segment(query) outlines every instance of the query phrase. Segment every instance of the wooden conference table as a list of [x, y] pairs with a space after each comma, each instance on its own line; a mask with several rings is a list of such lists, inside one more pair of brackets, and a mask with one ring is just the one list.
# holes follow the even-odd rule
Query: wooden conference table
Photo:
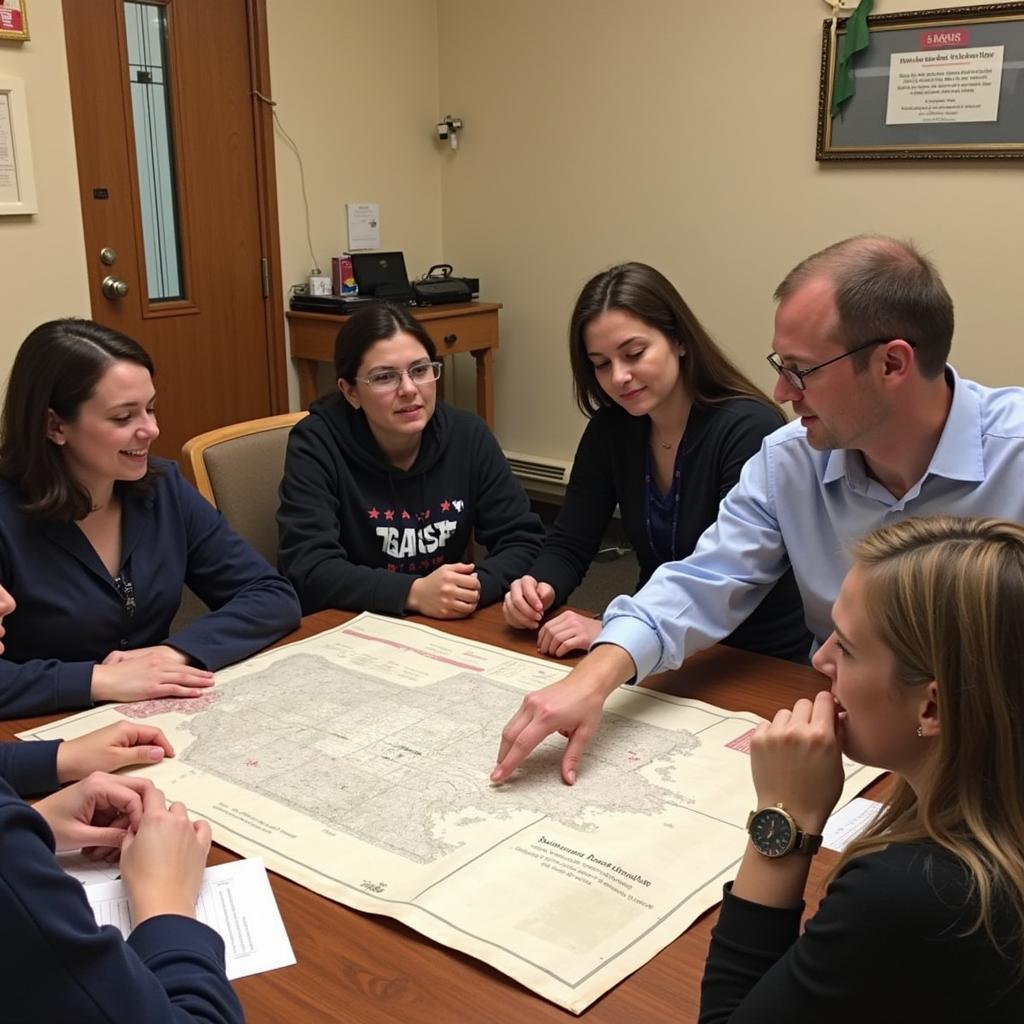
[[[575, 1016], [525, 989], [483, 963], [439, 945], [390, 919], [357, 913], [271, 873], [271, 882], [297, 958], [297, 965], [235, 982], [250, 1024], [309, 1024], [332, 1021], [348, 1024], [408, 1024], [568, 1022]], [[689, 660], [683, 669], [648, 679], [644, 684], [665, 692], [694, 697], [730, 710], [748, 710], [765, 717], [822, 688], [823, 679], [810, 668], [717, 646]], [[716, 907], [653, 959], [582, 1013], [584, 1024], [633, 1024], [637, 1021], [688, 1024], [697, 1020], [700, 982], [711, 928], [718, 916]], [[412, 617], [417, 621], [462, 637], [536, 655], [532, 638], [506, 628], [497, 604], [470, 619], [448, 623]], [[309, 615], [283, 643], [309, 636], [353, 618], [351, 613], [332, 611]], [[808, 890], [809, 899], [837, 855], [825, 849], [814, 859]], [[13, 739], [16, 732], [61, 716], [0, 722], [0, 738]], [[214, 846], [211, 864], [236, 859], [231, 852]], [[884, 781], [867, 790], [875, 795]]]

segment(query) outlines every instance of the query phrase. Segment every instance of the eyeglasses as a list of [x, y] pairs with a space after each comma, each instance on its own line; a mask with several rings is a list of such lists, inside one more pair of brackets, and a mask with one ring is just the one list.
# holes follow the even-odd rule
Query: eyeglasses
[[[806, 388], [804, 381], [807, 376], [825, 367], [875, 345], [885, 344], [897, 339], [886, 337], [868, 341], [833, 358], [809, 368], [801, 370], [786, 367], [780, 362], [776, 353], [772, 352], [766, 357], [768, 362], [785, 381], [792, 387], [803, 392]], [[909, 339], [903, 339], [913, 348], [917, 347], [916, 342]]]
[[377, 371], [364, 378], [355, 378], [355, 380], [366, 384], [373, 390], [379, 392], [390, 392], [398, 389], [403, 375], [407, 376], [413, 385], [422, 385], [437, 381], [440, 377], [442, 369], [442, 363], [438, 361], [416, 364], [404, 370], [394, 369], [389, 369]]

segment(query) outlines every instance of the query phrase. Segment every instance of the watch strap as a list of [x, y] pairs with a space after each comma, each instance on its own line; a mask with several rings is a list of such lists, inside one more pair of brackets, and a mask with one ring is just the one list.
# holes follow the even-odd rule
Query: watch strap
[[810, 834], [798, 829], [796, 833], [795, 842], [793, 848], [790, 852], [812, 855], [817, 853], [821, 847], [823, 840], [823, 836]]

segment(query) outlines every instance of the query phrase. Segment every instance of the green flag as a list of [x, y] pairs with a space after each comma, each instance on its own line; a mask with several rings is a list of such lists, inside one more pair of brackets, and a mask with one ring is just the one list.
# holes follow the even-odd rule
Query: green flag
[[842, 104], [854, 95], [854, 83], [850, 68], [853, 56], [868, 47], [870, 40], [867, 19], [873, 7], [874, 0], [861, 0], [855, 11], [846, 21], [845, 33], [840, 44], [832, 90], [831, 117], [836, 117]]

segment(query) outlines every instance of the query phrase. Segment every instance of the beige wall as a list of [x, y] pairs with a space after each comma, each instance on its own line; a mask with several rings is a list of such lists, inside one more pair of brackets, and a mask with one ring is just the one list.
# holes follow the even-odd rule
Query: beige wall
[[4, 325], [0, 336], [0, 381], [5, 380], [10, 362], [27, 332], [43, 321], [63, 315], [89, 315], [89, 301], [72, 123], [62, 15], [59, 0], [38, 0], [28, 6], [31, 41], [22, 44], [0, 41], [0, 74], [16, 76], [25, 82], [38, 215], [0, 217], [0, 306]]
[[[415, 276], [442, 259], [441, 166], [433, 126], [439, 117], [436, 6], [432, 0], [376, 0], [371, 4], [348, 0], [267, 0], [272, 85], [279, 118], [300, 149], [304, 165], [314, 251], [322, 270], [329, 272], [331, 255], [339, 255], [347, 246], [345, 202], [374, 201], [381, 204], [381, 248], [404, 250], [409, 273]], [[310, 267], [297, 160], [278, 130], [276, 148], [279, 212], [284, 286], [306, 281]]]
[[[505, 302], [496, 394], [498, 436], [507, 449], [570, 459], [583, 422], [572, 407], [564, 330], [582, 281], [609, 264], [630, 258], [651, 262], [669, 275], [715, 336], [759, 382], [769, 387], [773, 376], [763, 360], [772, 335], [772, 290], [789, 267], [808, 253], [850, 234], [871, 230], [915, 238], [935, 258], [956, 301], [958, 324], [953, 359], [959, 370], [987, 382], [1024, 384], [1024, 346], [1019, 345], [1018, 299], [1024, 219], [1024, 164], [817, 165], [814, 158], [822, 18], [827, 9], [821, 2], [784, 3], [585, 0], [439, 0], [440, 105], [466, 121], [462, 146], [444, 162], [442, 185], [446, 260], [482, 278], [485, 297]], [[929, 6], [926, 2], [888, 0], [875, 8], [886, 13]]]
[[[1017, 241], [1024, 227], [1020, 163], [818, 166], [813, 159], [821, 12], [812, 4], [778, 4], [769, 18], [762, 3], [702, 4], [663, 0], [515, 0], [268, 0], [272, 83], [279, 114], [304, 155], [315, 255], [324, 265], [345, 246], [344, 201], [375, 200], [382, 204], [383, 246], [404, 249], [413, 274], [442, 256], [483, 280], [484, 297], [505, 302], [497, 378], [498, 434], [507, 449], [569, 459], [583, 423], [572, 407], [563, 334], [577, 289], [592, 272], [624, 258], [644, 259], [666, 270], [719, 339], [760, 382], [771, 384], [762, 359], [771, 337], [771, 290], [790, 264], [820, 246], [856, 231], [877, 230], [914, 237], [936, 257], [957, 303], [956, 365], [984, 381], [1024, 383], [1024, 353], [1017, 344]], [[39, 215], [0, 218], [0, 296], [6, 326], [0, 341], [0, 376], [27, 330], [49, 317], [89, 311], [61, 14], [59, 0], [33, 0], [29, 44], [0, 43], [0, 71], [26, 80]], [[296, 160], [279, 135], [277, 155], [284, 285], [305, 279], [309, 265]], [[437, 146], [431, 126], [446, 111], [465, 118], [466, 129], [456, 154]], [[728, 89], [715, 95], [718, 54], [727, 43]], [[884, 11], [918, 8], [923, 0], [886, 0]], [[460, 399], [471, 400], [471, 374], [461, 367]]]

